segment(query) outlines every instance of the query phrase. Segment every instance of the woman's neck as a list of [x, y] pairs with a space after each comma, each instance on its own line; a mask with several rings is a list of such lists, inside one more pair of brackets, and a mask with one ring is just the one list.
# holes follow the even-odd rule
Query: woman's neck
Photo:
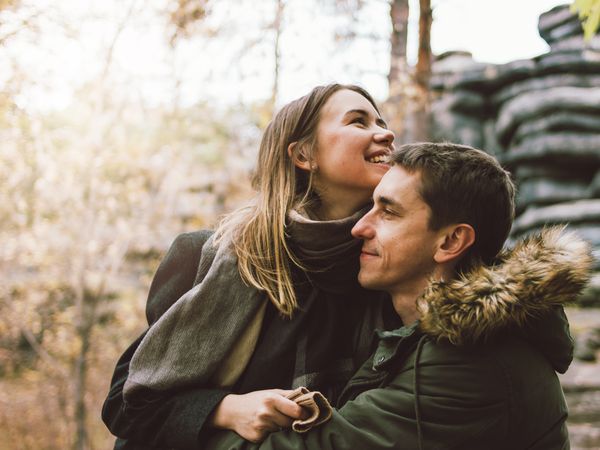
[[366, 206], [369, 201], [367, 200], [356, 198], [344, 199], [346, 200], [337, 199], [333, 200], [321, 195], [317, 204], [311, 210], [312, 215], [319, 220], [326, 221], [343, 219], [352, 215]]
[[354, 214], [359, 208], [355, 209], [347, 208], [343, 205], [339, 205], [338, 207], [333, 206], [333, 207], [326, 208], [321, 206], [316, 209], [313, 213], [319, 220], [326, 221], [337, 220], [345, 218], [350, 216]]

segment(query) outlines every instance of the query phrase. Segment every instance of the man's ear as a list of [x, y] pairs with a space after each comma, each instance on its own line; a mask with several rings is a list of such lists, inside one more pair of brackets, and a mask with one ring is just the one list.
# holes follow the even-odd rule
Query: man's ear
[[316, 167], [309, 160], [303, 148], [300, 148], [297, 141], [291, 143], [288, 147], [287, 151], [295, 166], [303, 170], [308, 171], [313, 171]]
[[457, 262], [460, 257], [472, 246], [475, 241], [476, 235], [475, 231], [471, 225], [462, 223], [452, 225], [445, 228], [442, 235], [440, 237], [440, 243], [434, 256], [434, 260], [438, 263]]

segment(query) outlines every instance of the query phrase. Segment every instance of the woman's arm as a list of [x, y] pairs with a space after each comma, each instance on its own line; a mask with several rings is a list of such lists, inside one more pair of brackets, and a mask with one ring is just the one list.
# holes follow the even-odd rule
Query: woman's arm
[[102, 409], [102, 417], [109, 430], [118, 437], [158, 447], [175, 447], [179, 449], [197, 449], [198, 443], [207, 440], [205, 435], [211, 427], [232, 430], [251, 441], [258, 442], [264, 439], [268, 433], [282, 428], [289, 427], [294, 419], [305, 417], [302, 408], [284, 396], [288, 392], [281, 390], [264, 390], [241, 395], [232, 394], [227, 390], [205, 388], [189, 389], [175, 393], [165, 392], [143, 392], [130, 402], [124, 403], [122, 389], [127, 378], [130, 361], [143, 335], [130, 346], [118, 361], [111, 383], [111, 389]]
[[[302, 417], [303, 410], [292, 401], [283, 397], [283, 391], [263, 391], [240, 395], [231, 394], [228, 390], [199, 387], [176, 392], [154, 392], [149, 389], [141, 392], [128, 402], [124, 402], [123, 387], [128, 377], [130, 362], [144, 334], [128, 348], [118, 361], [111, 383], [110, 392], [103, 406], [102, 417], [109, 430], [116, 436], [148, 445], [195, 449], [205, 439], [204, 434], [212, 427], [231, 429], [252, 441], [262, 440], [266, 433], [289, 425], [293, 419]], [[194, 285], [203, 245], [212, 233], [208, 231], [181, 234], [177, 237], [159, 266], [151, 285], [146, 310], [148, 321], [151, 326], [171, 305]]]
[[[129, 373], [129, 363], [145, 333], [126, 350], [117, 363], [111, 382], [110, 390], [103, 407], [102, 418], [110, 431], [117, 436], [154, 445], [169, 443], [173, 446], [184, 448], [195, 448], [205, 423], [215, 407], [230, 391], [215, 389], [194, 389], [178, 393], [154, 393], [148, 390], [136, 397], [135, 402], [125, 403], [123, 396], [123, 387]], [[161, 262], [153, 279], [146, 304], [146, 315], [150, 325], [157, 321], [172, 304], [186, 292], [193, 287], [202, 251], [202, 247], [212, 232], [207, 231], [180, 234], [174, 241]]]
[[118, 437], [158, 447], [174, 447], [184, 449], [196, 449], [206, 422], [215, 407], [229, 392], [225, 390], [200, 388], [174, 393], [164, 393], [142, 392], [132, 402], [124, 403], [122, 390], [128, 374], [130, 360], [143, 336], [142, 334], [126, 351], [118, 361], [111, 383], [111, 388], [103, 406], [102, 415], [103, 421], [111, 432]]

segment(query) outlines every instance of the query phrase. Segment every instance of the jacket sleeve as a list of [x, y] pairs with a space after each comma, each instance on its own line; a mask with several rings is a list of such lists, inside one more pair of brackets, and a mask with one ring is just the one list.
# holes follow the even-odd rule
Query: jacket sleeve
[[[148, 390], [140, 394], [133, 400], [126, 403], [123, 398], [123, 386], [128, 377], [130, 361], [145, 334], [145, 332], [126, 350], [117, 363], [111, 382], [110, 391], [103, 405], [102, 418], [109, 430], [118, 437], [151, 446], [162, 447], [175, 447], [179, 449], [196, 449], [203, 438], [204, 424], [216, 406], [229, 391], [216, 389], [200, 388], [168, 393], [159, 393]], [[150, 325], [154, 322], [182, 295], [193, 286], [202, 246], [208, 235], [205, 231], [180, 235], [175, 241], [161, 263], [153, 280], [147, 305], [147, 315]]]
[[111, 388], [103, 406], [102, 415], [105, 424], [113, 434], [121, 438], [155, 447], [175, 447], [179, 449], [196, 449], [201, 440], [204, 423], [215, 407], [229, 392], [216, 389], [194, 389], [173, 393], [155, 393], [148, 391], [140, 394], [134, 401], [125, 403], [122, 395], [123, 386], [127, 378], [130, 360], [144, 335], [142, 335], [128, 348], [118, 361], [111, 383]]
[[[380, 450], [393, 448], [398, 450], [439, 449], [468, 449], [491, 448], [487, 443], [498, 441], [508, 432], [507, 412], [508, 408], [504, 389], [506, 383], [483, 367], [474, 367], [464, 364], [423, 364], [419, 369], [419, 377], [422, 381], [419, 392], [421, 438], [422, 446], [420, 448], [415, 411], [415, 397], [413, 393], [414, 371], [409, 368], [397, 375], [388, 386], [365, 391], [333, 414], [330, 421], [304, 434], [298, 434], [290, 430], [273, 433], [260, 445], [249, 443], [232, 432], [220, 431], [213, 436], [205, 448], [212, 450], [300, 450], [340, 450], [361, 449]], [[486, 382], [482, 384], [480, 376], [487, 376]]]

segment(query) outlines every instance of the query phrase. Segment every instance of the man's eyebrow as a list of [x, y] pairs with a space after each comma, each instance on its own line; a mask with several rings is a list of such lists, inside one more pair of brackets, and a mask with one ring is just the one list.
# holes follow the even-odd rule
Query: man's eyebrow
[[[353, 109], [348, 111], [343, 115], [346, 116], [353, 114], [357, 114], [368, 117], [371, 115], [366, 110], [360, 109]], [[376, 124], [384, 128], [388, 128], [387, 124], [381, 117], [377, 116], [375, 120]]]
[[380, 204], [384, 206], [390, 207], [396, 210], [401, 211], [404, 209], [401, 204], [388, 197], [384, 196], [378, 196], [375, 198], [375, 202]]

